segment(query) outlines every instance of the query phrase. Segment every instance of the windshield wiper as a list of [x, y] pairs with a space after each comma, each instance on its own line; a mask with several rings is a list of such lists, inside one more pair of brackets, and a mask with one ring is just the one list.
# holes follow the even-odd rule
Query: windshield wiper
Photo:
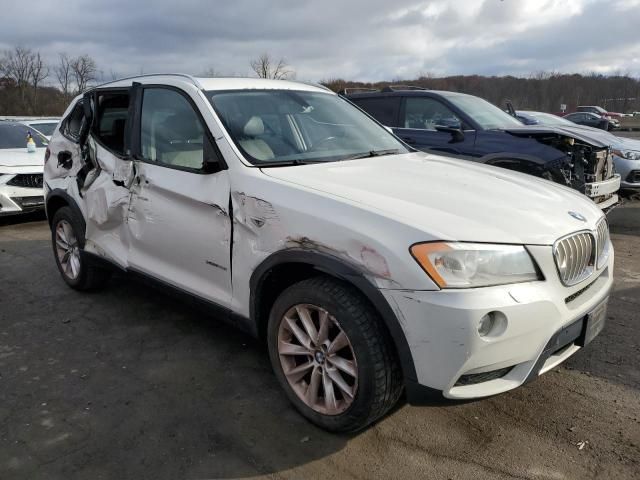
[[366, 158], [395, 154], [399, 153], [399, 149], [388, 149], [386, 150], [372, 150], [368, 152], [365, 152], [344, 158], [343, 160], [352, 160]]
[[292, 159], [293, 160], [287, 160], [266, 162], [262, 162], [254, 164], [256, 166], [260, 168], [267, 167], [282, 167], [289, 166], [306, 165], [321, 162], [316, 160]]

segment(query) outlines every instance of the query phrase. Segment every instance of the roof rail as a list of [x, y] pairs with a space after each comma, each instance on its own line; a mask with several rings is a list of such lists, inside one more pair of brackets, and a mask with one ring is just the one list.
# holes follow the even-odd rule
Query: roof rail
[[89, 90], [106, 86], [115, 83], [126, 80], [133, 80], [137, 78], [151, 77], [156, 76], [176, 76], [185, 78], [191, 81], [197, 88], [202, 89], [202, 86], [197, 80], [194, 76], [188, 74], [180, 73], [153, 73], [149, 74], [144, 74], [121, 78], [111, 81], [103, 83], [89, 89]]
[[323, 89], [332, 93], [334, 92], [331, 89], [324, 85], [320, 83], [311, 81], [293, 80], [292, 81], [303, 84]]
[[362, 87], [353, 87], [349, 88], [345, 88], [339, 92], [337, 92], [341, 95], [348, 95], [352, 93], [367, 92], [376, 92], [380, 91], [378, 89]]
[[426, 88], [417, 86], [409, 85], [389, 85], [384, 87], [380, 90], [383, 92], [390, 92], [408, 90], [421, 90], [419, 91], [429, 90]]

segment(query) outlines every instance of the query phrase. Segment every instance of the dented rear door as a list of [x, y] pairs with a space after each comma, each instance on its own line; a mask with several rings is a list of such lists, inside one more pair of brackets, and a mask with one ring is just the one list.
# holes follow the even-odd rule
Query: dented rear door
[[132, 141], [134, 151], [136, 172], [131, 189], [131, 202], [127, 224], [130, 232], [129, 268], [146, 273], [189, 292], [222, 305], [228, 304], [231, 296], [230, 240], [231, 228], [228, 212], [229, 198], [229, 178], [212, 138], [196, 106], [186, 93], [174, 88], [152, 86], [141, 87], [136, 125]]
[[128, 230], [126, 224], [130, 200], [130, 187], [134, 177], [134, 165], [125, 148], [125, 140], [128, 122], [128, 112], [131, 89], [127, 88], [100, 89], [85, 95], [83, 102], [85, 110], [85, 117], [89, 119], [88, 135], [80, 141], [80, 168], [77, 172], [76, 181], [77, 187], [86, 211], [86, 250], [110, 259], [121, 266], [126, 268], [128, 257]]

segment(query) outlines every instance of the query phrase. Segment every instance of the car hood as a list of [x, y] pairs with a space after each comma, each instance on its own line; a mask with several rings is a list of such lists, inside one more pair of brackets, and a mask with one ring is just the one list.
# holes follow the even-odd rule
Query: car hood
[[575, 126], [567, 125], [549, 127], [566, 133], [566, 134], [577, 137], [583, 140], [588, 139], [589, 143], [599, 142], [598, 143], [620, 149], [627, 149], [640, 151], [640, 140], [622, 137], [617, 136], [605, 130], [576, 124]]
[[640, 151], [640, 140], [636, 139], [626, 138], [620, 137], [616, 137], [617, 141], [618, 141], [615, 147], [621, 149], [625, 149], [637, 151]]
[[35, 152], [29, 153], [26, 148], [4, 149], [0, 149], [0, 167], [11, 167], [34, 166], [43, 166], [44, 162], [45, 148], [37, 148]]
[[579, 135], [590, 138], [618, 149], [626, 149], [640, 151], [640, 140], [630, 138], [620, 137], [604, 130], [586, 126], [581, 126], [577, 125], [576, 127], [570, 126], [563, 126], [557, 128], [572, 134]]
[[[560, 237], [577, 230], [594, 227], [603, 214], [592, 201], [575, 191], [528, 175], [466, 161], [419, 152], [410, 154], [387, 156], [348, 161], [263, 169], [265, 175], [355, 202], [426, 233], [424, 240], [434, 239], [485, 242], [551, 245]], [[586, 223], [569, 216], [568, 211], [574, 211], [586, 217]]]
[[557, 134], [574, 137], [576, 139], [599, 148], [609, 147], [610, 143], [594, 136], [591, 132], [583, 132], [573, 127], [566, 127], [533, 125], [531, 126], [527, 126], [505, 129], [506, 132], [516, 136], [520, 136]]

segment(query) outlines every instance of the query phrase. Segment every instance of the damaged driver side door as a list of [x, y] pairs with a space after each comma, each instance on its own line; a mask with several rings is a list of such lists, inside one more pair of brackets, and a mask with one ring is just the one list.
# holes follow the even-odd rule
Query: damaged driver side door
[[128, 223], [130, 234], [129, 268], [144, 273], [171, 285], [221, 305], [228, 305], [231, 297], [231, 225], [228, 213], [230, 188], [228, 172], [223, 160], [194, 100], [185, 92], [176, 88], [164, 86], [142, 85], [135, 92], [136, 101], [131, 146], [136, 168], [132, 187]]

